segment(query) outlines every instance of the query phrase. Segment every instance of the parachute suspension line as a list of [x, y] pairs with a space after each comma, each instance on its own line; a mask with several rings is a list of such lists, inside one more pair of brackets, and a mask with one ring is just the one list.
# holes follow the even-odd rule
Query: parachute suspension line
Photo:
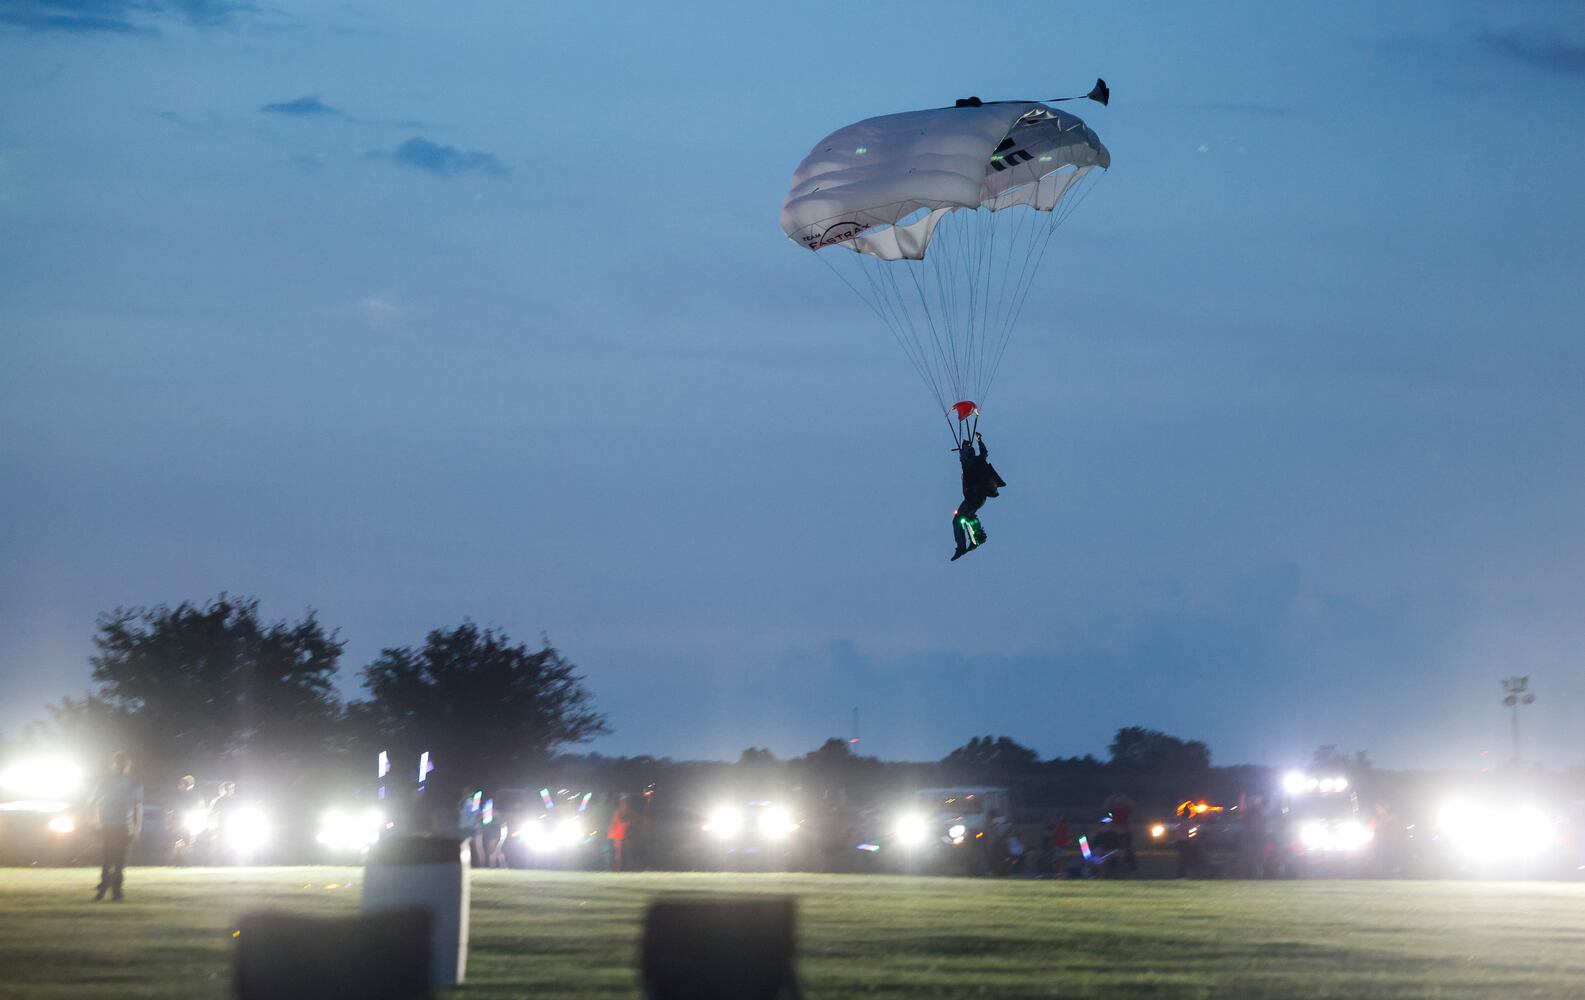
[[980, 238], [972, 279], [976, 294], [976, 308], [972, 314], [969, 335], [966, 340], [969, 347], [984, 335], [985, 320], [989, 307], [990, 277], [995, 256], [995, 241], [998, 229], [990, 212], [980, 208], [975, 208]]
[[941, 314], [946, 320], [942, 323], [949, 337], [959, 324], [959, 305], [957, 301], [957, 282], [953, 280], [953, 267], [958, 255], [962, 253], [962, 226], [953, 217], [953, 212], [948, 212], [948, 216], [940, 222], [946, 230], [941, 230], [941, 254], [926, 254], [935, 275], [935, 286], [941, 301]]
[[[931, 245], [933, 252], [927, 253], [925, 260], [929, 262], [941, 308], [943, 343], [949, 347], [954, 344], [962, 325], [960, 294], [960, 284], [956, 279], [955, 267], [962, 254], [961, 220], [954, 217], [960, 212], [948, 212], [941, 220]], [[956, 395], [956, 400], [964, 399], [964, 395]]]
[[943, 337], [950, 337], [953, 326], [953, 312], [948, 296], [948, 286], [942, 279], [941, 271], [942, 260], [947, 254], [927, 254], [920, 266], [923, 276], [923, 284], [934, 293], [933, 304], [928, 311], [933, 312], [940, 317], [939, 326]]
[[[939, 352], [940, 336], [937, 331], [934, 317], [916, 266], [919, 262], [909, 261], [907, 265], [907, 269], [917, 294], [924, 317], [929, 327], [933, 343], [937, 343]], [[950, 401], [942, 400], [943, 404]]]
[[[931, 333], [931, 340], [942, 376], [948, 383], [947, 387], [953, 398], [943, 395], [940, 403], [944, 406], [956, 399], [965, 398], [962, 393], [963, 383], [961, 370], [956, 361], [955, 350], [956, 344], [951, 314], [947, 297], [951, 284], [941, 280], [939, 255], [927, 254], [924, 259], [893, 263], [892, 267], [905, 266], [914, 287], [921, 314]], [[933, 297], [931, 278], [935, 278], [933, 285]]]
[[[994, 214], [987, 209], [976, 209], [983, 214], [990, 233], [985, 259], [985, 266], [981, 280], [981, 299], [982, 311], [975, 343], [982, 342], [990, 334], [994, 300], [991, 291], [995, 271], [997, 235], [1002, 227], [995, 221]], [[975, 389], [980, 390], [985, 387], [976, 385]]]
[[1051, 220], [1046, 227], [1035, 264], [1030, 270], [1028, 282], [1008, 322], [993, 362], [990, 377], [994, 379], [1031, 289], [1040, 271], [1040, 267], [1056, 233], [1088, 197], [1099, 178], [1093, 173], [1077, 182], [1083, 189], [1072, 193], [1075, 197], [1068, 197], [1066, 193], [1061, 202], [1051, 214]]
[[1044, 238], [1049, 239], [1051, 231], [1050, 220], [1045, 220], [1046, 225], [1042, 225], [1038, 217], [1050, 213], [1041, 213], [1031, 210], [1028, 214], [1032, 220], [1029, 226], [1029, 240], [1018, 277], [1014, 284], [1012, 301], [1006, 311], [1004, 328], [1011, 327], [1011, 316], [1022, 305], [1023, 297], [1027, 295], [1037, 270], [1036, 263], [1035, 244]]
[[1005, 294], [1006, 280], [1012, 273], [1011, 267], [1004, 274], [1003, 293], [1000, 297], [1002, 307], [986, 338], [984, 347], [985, 367], [982, 377], [986, 396], [995, 376], [999, 361], [1015, 328], [1014, 318], [1032, 287], [1034, 278], [1038, 272], [1036, 248], [1037, 242], [1043, 250], [1045, 241], [1049, 240], [1051, 231], [1042, 218], [1050, 213], [1039, 213], [1032, 207], [1026, 210], [1015, 207], [1021, 213], [1016, 223], [1012, 256], [1020, 262], [1016, 278], [1012, 279], [1012, 295]]
[[[965, 290], [967, 300], [964, 304], [962, 322], [954, 333], [961, 335], [963, 343], [972, 343], [975, 335], [981, 298], [979, 276], [985, 241], [983, 214], [975, 210], [972, 215], [965, 215], [962, 220], [961, 235], [961, 254], [958, 261], [962, 274], [962, 286]], [[968, 210], [960, 209], [956, 214], [961, 215]], [[966, 390], [962, 398], [966, 398], [971, 394]]]
[[[914, 356], [896, 328], [891, 315], [879, 305], [879, 296], [872, 297], [863, 293], [839, 268], [817, 252], [816, 256], [862, 301], [881, 319], [925, 384], [939, 399], [940, 393], [931, 376]], [[877, 291], [871, 278], [872, 293]]]
[[[990, 251], [992, 261], [988, 263], [986, 272], [983, 299], [985, 306], [980, 333], [972, 345], [973, 367], [976, 388], [982, 396], [985, 387], [979, 379], [980, 356], [994, 325], [999, 292], [996, 288], [997, 280], [997, 269], [994, 265], [997, 237], [1002, 229], [1006, 228], [988, 208], [982, 208], [987, 214], [992, 233]], [[1005, 264], [1002, 269], [1004, 276], [1006, 269]]]
[[[1033, 237], [1026, 238], [1026, 233], [1034, 228], [1030, 221], [1031, 211], [1020, 211], [1021, 206], [1010, 209], [1017, 213], [1012, 229], [1008, 250], [1010, 264], [1002, 270], [999, 286], [993, 301], [996, 305], [995, 314], [986, 331], [986, 336], [977, 343], [975, 381], [982, 396], [989, 392], [990, 383], [989, 361], [997, 333], [1003, 329], [1009, 308], [1008, 287], [1013, 275], [1012, 261], [1019, 263], [1019, 277], [1028, 265], [1028, 259]], [[1013, 292], [1017, 292], [1018, 283], [1013, 281]]]
[[[955, 284], [948, 280], [944, 268], [949, 266], [952, 257], [950, 239], [942, 238], [942, 253], [926, 255], [925, 260], [929, 267], [928, 275], [933, 278], [940, 315], [942, 319], [941, 326], [943, 337], [949, 340], [956, 325]], [[942, 222], [943, 226], [949, 223], [951, 212]], [[946, 234], [938, 227], [944, 238]]]
[[878, 288], [883, 288], [887, 292], [886, 301], [898, 318], [898, 326], [908, 333], [908, 341], [904, 348], [916, 362], [928, 385], [935, 394], [939, 405], [944, 406], [945, 391], [935, 370], [929, 363], [929, 350], [925, 345], [923, 337], [891, 266], [884, 262], [862, 255], [864, 259], [861, 263], [867, 274]]
[[997, 269], [995, 262], [997, 248], [996, 243], [1001, 230], [1005, 227], [988, 208], [976, 209], [986, 213], [991, 234], [981, 296], [983, 310], [977, 334], [970, 346], [971, 370], [976, 390], [983, 396], [984, 385], [978, 381], [979, 356], [993, 326], [996, 304]]
[[957, 345], [960, 362], [962, 398], [977, 401], [978, 388], [973, 375], [973, 356], [979, 333], [981, 310], [987, 291], [981, 278], [987, 237], [982, 214], [976, 209], [972, 218], [965, 218], [963, 243], [965, 286], [968, 290], [968, 302], [962, 322], [958, 329], [961, 335]]

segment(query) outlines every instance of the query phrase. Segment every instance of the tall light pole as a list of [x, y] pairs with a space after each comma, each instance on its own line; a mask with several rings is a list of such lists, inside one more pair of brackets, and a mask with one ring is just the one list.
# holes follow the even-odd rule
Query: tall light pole
[[1529, 680], [1528, 676], [1504, 678], [1502, 683], [1505, 693], [1503, 704], [1512, 708], [1512, 728], [1514, 748], [1513, 760], [1517, 764], [1520, 760], [1519, 706], [1532, 704], [1535, 700], [1535, 695], [1527, 690]]

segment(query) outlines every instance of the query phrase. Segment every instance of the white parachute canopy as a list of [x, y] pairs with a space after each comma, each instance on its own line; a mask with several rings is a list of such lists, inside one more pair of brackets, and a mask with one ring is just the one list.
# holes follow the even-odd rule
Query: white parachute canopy
[[1073, 195], [1092, 171], [1109, 167], [1111, 157], [1094, 132], [1077, 116], [1031, 101], [983, 103], [971, 101], [960, 106], [876, 117], [840, 129], [817, 144], [796, 170], [780, 216], [783, 229], [792, 240], [814, 251], [838, 247], [822, 256], [887, 325], [942, 408], [960, 400], [983, 402], [1053, 233], [1080, 200]]

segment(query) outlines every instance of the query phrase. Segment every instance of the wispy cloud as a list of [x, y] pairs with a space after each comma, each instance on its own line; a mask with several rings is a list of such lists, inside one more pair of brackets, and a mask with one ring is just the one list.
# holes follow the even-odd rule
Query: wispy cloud
[[405, 310], [388, 295], [372, 294], [360, 300], [357, 304], [358, 311], [365, 323], [373, 329], [385, 329], [404, 318]]
[[166, 0], [165, 7], [190, 24], [200, 27], [222, 27], [232, 24], [239, 13], [255, 9], [253, 5], [243, 0]]
[[474, 171], [497, 176], [506, 171], [494, 154], [478, 151], [464, 150], [416, 136], [404, 141], [389, 156], [399, 164], [428, 172], [438, 176], [449, 177]]
[[326, 104], [314, 95], [307, 95], [288, 101], [264, 104], [259, 110], [263, 113], [283, 115], [293, 117], [344, 117], [343, 113], [338, 109]]
[[253, 9], [252, 4], [235, 0], [86, 0], [5, 0], [0, 6], [0, 24], [27, 31], [83, 35], [112, 34], [153, 36], [159, 34], [158, 19], [169, 15], [196, 27], [224, 27], [233, 23], [240, 12]]
[[76, 34], [158, 34], [153, 27], [135, 22], [134, 17], [146, 9], [130, 0], [10, 0], [0, 7], [0, 23], [28, 31]]
[[1520, 31], [1502, 31], [1486, 30], [1476, 35], [1476, 42], [1484, 50], [1545, 71], [1585, 78], [1585, 42], [1559, 36], [1556, 32], [1537, 29]]
[[154, 113], [158, 118], [188, 132], [197, 133], [216, 133], [222, 130], [222, 121], [217, 113], [209, 112], [199, 118], [193, 118], [172, 110], [167, 110]]

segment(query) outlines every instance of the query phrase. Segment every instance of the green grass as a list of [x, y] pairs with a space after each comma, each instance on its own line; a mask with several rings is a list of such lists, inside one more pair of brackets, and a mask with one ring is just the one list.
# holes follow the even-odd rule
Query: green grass
[[[1575, 884], [1348, 882], [1071, 882], [809, 875], [609, 874], [486, 871], [473, 874], [472, 941], [467, 985], [457, 997], [636, 997], [634, 961], [645, 902], [666, 892], [790, 893], [799, 899], [800, 977], [809, 997], [1340, 997], [1560, 997], [1585, 995], [1585, 886]], [[132, 869], [126, 903], [91, 903], [96, 871], [0, 869], [0, 997], [226, 996], [232, 932], [238, 914], [258, 907], [334, 915], [357, 908], [359, 872], [347, 868]]]

